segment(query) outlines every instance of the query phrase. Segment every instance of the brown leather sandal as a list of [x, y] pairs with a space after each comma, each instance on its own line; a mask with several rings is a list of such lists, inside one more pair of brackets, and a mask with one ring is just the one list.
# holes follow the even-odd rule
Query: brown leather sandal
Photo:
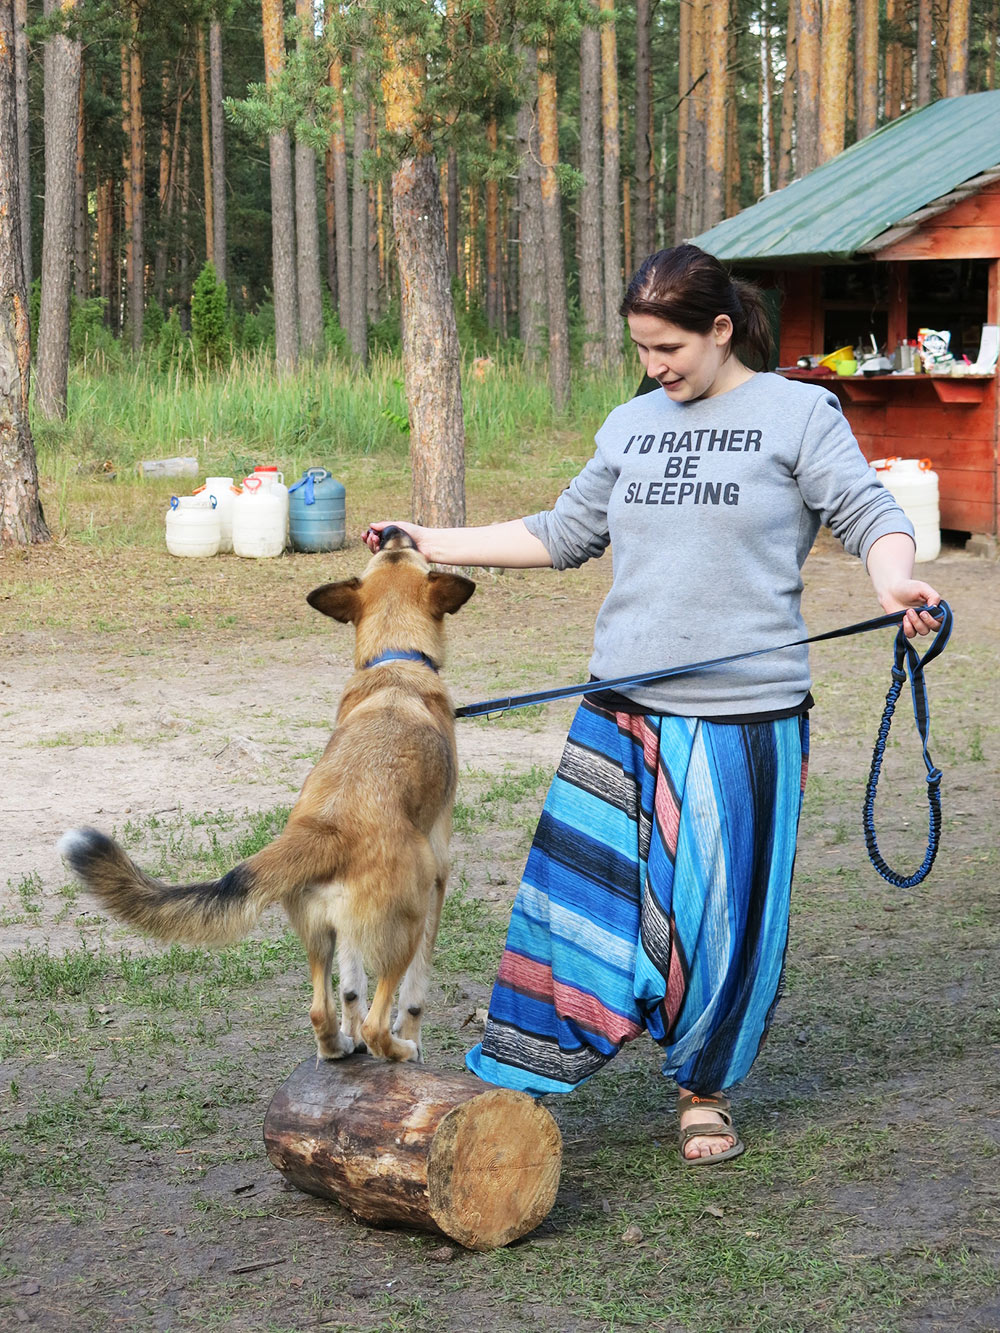
[[[678, 1099], [678, 1117], [695, 1107], [701, 1107], [719, 1114], [723, 1123], [711, 1122], [691, 1124], [679, 1131], [679, 1150], [682, 1163], [687, 1166], [713, 1165], [736, 1157], [744, 1152], [745, 1146], [734, 1129], [729, 1099], [720, 1093], [713, 1095], [686, 1094]], [[688, 1157], [684, 1151], [688, 1142], [697, 1137], [725, 1137], [733, 1139], [733, 1145], [721, 1152], [704, 1156]]]

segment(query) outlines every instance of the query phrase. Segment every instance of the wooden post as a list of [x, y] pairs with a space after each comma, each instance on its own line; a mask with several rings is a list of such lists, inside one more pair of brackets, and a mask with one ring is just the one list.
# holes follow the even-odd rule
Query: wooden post
[[561, 1134], [550, 1112], [526, 1094], [492, 1087], [467, 1074], [439, 1072], [411, 1062], [393, 1063], [360, 1054], [339, 1062], [304, 1061], [275, 1093], [264, 1121], [264, 1140], [269, 1159], [298, 1189], [339, 1202], [359, 1219], [369, 1223], [407, 1226], [448, 1236], [466, 1248], [483, 1251], [503, 1246], [536, 1228], [554, 1205], [561, 1164]]

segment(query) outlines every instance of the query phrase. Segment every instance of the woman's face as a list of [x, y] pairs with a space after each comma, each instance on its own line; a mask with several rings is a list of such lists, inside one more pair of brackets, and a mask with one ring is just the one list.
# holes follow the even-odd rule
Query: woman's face
[[641, 364], [648, 375], [659, 383], [673, 402], [687, 402], [716, 395], [731, 387], [732, 372], [742, 366], [731, 357], [732, 322], [728, 316], [721, 314], [707, 334], [692, 332], [653, 315], [632, 313], [627, 318], [632, 339], [637, 348]]

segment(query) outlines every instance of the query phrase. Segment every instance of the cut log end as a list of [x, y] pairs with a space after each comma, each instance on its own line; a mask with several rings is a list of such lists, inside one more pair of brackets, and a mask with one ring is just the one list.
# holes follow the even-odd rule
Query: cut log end
[[561, 1165], [561, 1135], [551, 1113], [525, 1093], [489, 1087], [470, 1075], [439, 1072], [412, 1063], [394, 1064], [362, 1055], [338, 1063], [303, 1062], [275, 1094], [265, 1120], [264, 1137], [270, 1161], [302, 1190], [338, 1201], [360, 1219], [379, 1225], [402, 1225], [443, 1234], [467, 1248], [484, 1251], [506, 1245], [536, 1228], [554, 1206]]

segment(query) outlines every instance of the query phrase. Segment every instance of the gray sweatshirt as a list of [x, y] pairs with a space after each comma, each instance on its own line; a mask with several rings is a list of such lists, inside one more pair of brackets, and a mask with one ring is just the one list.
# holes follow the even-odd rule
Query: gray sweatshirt
[[[596, 453], [550, 510], [525, 518], [526, 526], [545, 546], [556, 569], [575, 567], [613, 547], [613, 584], [597, 618], [590, 672], [603, 680], [785, 643], [808, 634], [800, 613], [801, 568], [822, 524], [828, 524], [847, 551], [865, 560], [873, 542], [891, 532], [913, 533], [912, 525], [864, 459], [832, 392], [763, 372], [727, 393], [689, 403], [674, 403], [659, 389], [616, 407], [596, 434]], [[801, 704], [810, 687], [808, 649], [799, 647], [624, 692], [648, 710], [689, 716], [718, 717], [792, 709]]]

